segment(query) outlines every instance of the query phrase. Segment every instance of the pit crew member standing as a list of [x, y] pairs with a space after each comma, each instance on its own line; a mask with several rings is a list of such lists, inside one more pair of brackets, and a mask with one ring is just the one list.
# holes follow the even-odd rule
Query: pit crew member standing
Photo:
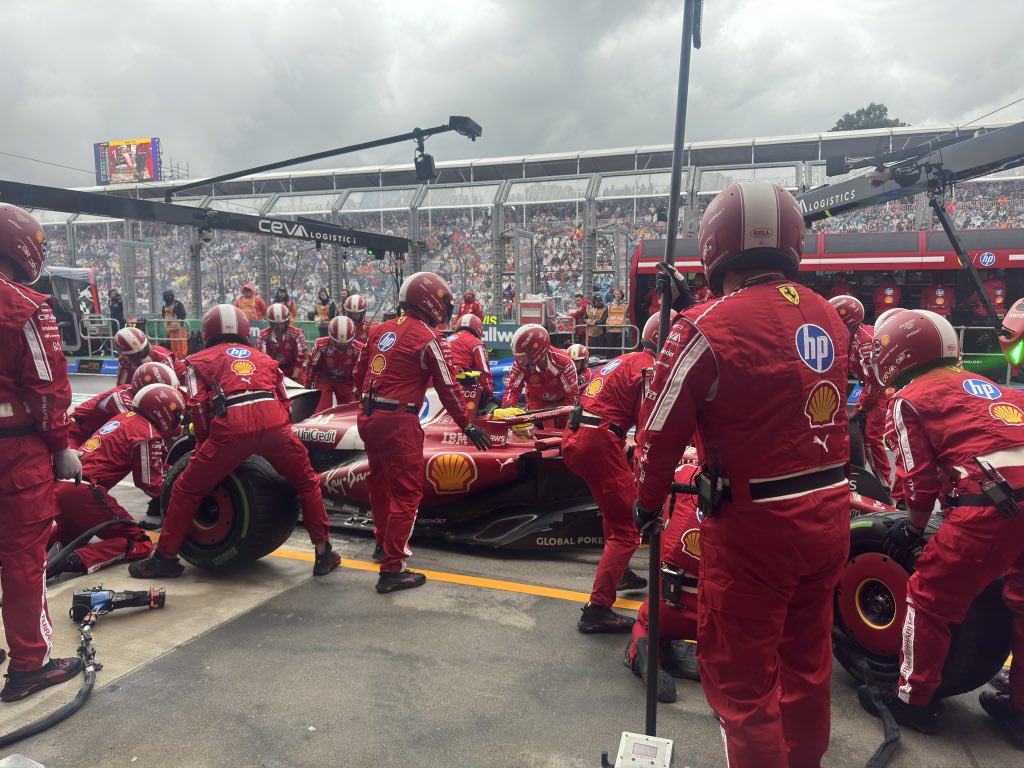
[[[1004, 281], [996, 270], [985, 270], [983, 287], [998, 318], [1002, 319], [1006, 312], [1006, 286]], [[973, 291], [964, 303], [965, 307], [970, 307], [972, 311], [972, 324], [977, 325], [986, 325], [990, 323], [987, 311], [984, 304], [977, 291]]]
[[95, 534], [100, 541], [80, 546], [59, 565], [59, 572], [90, 573], [115, 562], [137, 560], [150, 556], [153, 546], [147, 534], [110, 493], [111, 489], [131, 472], [135, 486], [154, 499], [159, 497], [163, 486], [164, 458], [164, 439], [173, 436], [178, 430], [185, 412], [185, 401], [177, 388], [163, 384], [148, 384], [133, 397], [130, 411], [118, 415], [99, 428], [82, 446], [83, 478], [91, 484], [58, 483], [57, 498], [60, 511], [50, 542], [68, 543], [91, 528], [113, 518], [128, 521], [125, 525], [111, 526]]
[[145, 362], [157, 362], [171, 367], [180, 380], [184, 379], [185, 365], [167, 349], [161, 346], [151, 344], [145, 333], [138, 327], [123, 328], [116, 333], [113, 340], [113, 347], [118, 356], [118, 369], [116, 385], [130, 384], [135, 371]]
[[225, 477], [254, 452], [264, 457], [298, 494], [304, 524], [315, 547], [314, 576], [327, 574], [340, 563], [340, 556], [333, 551], [329, 540], [329, 524], [317, 477], [309, 463], [307, 451], [290, 430], [289, 401], [283, 387], [283, 377], [274, 359], [248, 346], [250, 325], [242, 310], [223, 303], [208, 310], [201, 321], [205, 349], [187, 357], [187, 400], [198, 445], [187, 467], [175, 481], [157, 549], [149, 559], [130, 564], [129, 573], [136, 578], [179, 577], [184, 569], [176, 557], [201, 501]]
[[[931, 734], [938, 728], [938, 706], [934, 699], [950, 644], [950, 625], [962, 622], [972, 601], [1004, 572], [1003, 597], [1013, 614], [1013, 660], [1009, 677], [1009, 693], [981, 692], [981, 707], [1005, 727], [1017, 746], [1024, 749], [1024, 515], [1019, 514], [1024, 485], [1024, 393], [1003, 387], [960, 367], [958, 334], [944, 317], [922, 310], [907, 310], [877, 326], [874, 365], [880, 383], [899, 388], [891, 403], [891, 419], [896, 438], [897, 491], [908, 507], [908, 516], [890, 529], [883, 544], [886, 554], [907, 565], [923, 545], [922, 533], [939, 498], [950, 510], [916, 561], [908, 586], [898, 689], [885, 695], [885, 701], [897, 722]], [[867, 711], [875, 713], [867, 690], [860, 690], [859, 696]], [[984, 490], [993, 480], [997, 486]]]
[[295, 380], [301, 380], [303, 368], [308, 350], [303, 332], [290, 323], [291, 313], [286, 305], [278, 303], [270, 306], [266, 315], [269, 327], [261, 330], [258, 337], [257, 349], [264, 354], [276, 360], [283, 374]]
[[15, 701], [74, 677], [84, 668], [80, 658], [50, 658], [52, 629], [48, 615], [44, 575], [49, 531], [57, 512], [54, 476], [61, 479], [81, 479], [81, 465], [76, 453], [67, 444], [67, 411], [72, 397], [58, 327], [50, 299], [26, 287], [38, 278], [45, 258], [45, 236], [37, 220], [19, 207], [0, 203], [0, 307], [0, 345], [4, 351], [0, 361], [0, 505], [0, 578], [4, 597], [2, 607], [5, 638], [10, 654], [5, 686], [0, 693], [2, 701]]
[[475, 291], [468, 289], [464, 292], [462, 301], [455, 316], [461, 319], [464, 315], [474, 315], [483, 321], [483, 310], [481, 304], [476, 298]]
[[352, 340], [355, 334], [355, 324], [347, 316], [339, 316], [332, 319], [329, 324], [328, 337], [318, 339], [315, 343], [306, 368], [305, 386], [323, 392], [314, 413], [318, 413], [329, 408], [354, 402], [358, 397], [353, 375], [363, 344]]
[[71, 415], [68, 437], [70, 447], [76, 449], [96, 431], [116, 415], [132, 410], [132, 401], [136, 393], [144, 386], [154, 383], [160, 383], [178, 387], [178, 378], [170, 367], [161, 363], [149, 362], [144, 363], [135, 370], [130, 384], [116, 386], [108, 391], [95, 396], [77, 407]]
[[[580, 395], [580, 401], [563, 435], [562, 454], [565, 466], [586, 482], [601, 513], [604, 538], [604, 546], [589, 601], [583, 608], [577, 626], [582, 633], [629, 632], [635, 620], [612, 611], [617, 589], [642, 588], [647, 583], [627, 568], [640, 543], [640, 536], [632, 520], [632, 507], [635, 500], [635, 480], [624, 450], [627, 433], [637, 422], [654, 359], [659, 319], [656, 314], [648, 320], [643, 331], [643, 349], [617, 357], [599, 368], [594, 379]], [[621, 583], [628, 573], [631, 583]]]
[[[693, 680], [700, 680], [695, 654], [696, 645], [679, 642], [697, 638], [697, 587], [701, 552], [700, 531], [696, 498], [689, 494], [678, 494], [661, 538], [661, 555], [664, 587], [671, 581], [674, 588], [673, 595], [662, 589], [659, 628], [659, 655], [661, 662], [658, 673], [657, 700], [669, 703], [676, 700], [675, 677]], [[649, 598], [641, 605], [624, 658], [625, 665], [646, 682], [649, 627]], [[699, 468], [694, 464], [684, 464], [675, 472], [675, 483], [692, 484]], [[666, 565], [672, 573], [666, 573]]]
[[493, 377], [490, 371], [489, 361], [486, 346], [482, 343], [483, 323], [477, 314], [464, 314], [459, 316], [454, 326], [454, 332], [446, 338], [451, 349], [454, 370], [458, 373], [475, 371], [480, 373], [476, 380], [479, 395], [475, 398], [467, 398], [467, 403], [479, 403], [489, 401], [493, 395], [494, 387]]
[[[696, 433], [698, 451], [708, 465], [703, 474], [710, 479], [712, 458], [717, 450], [721, 497], [713, 506], [702, 499], [702, 553], [699, 588], [698, 660], [706, 698], [719, 717], [731, 768], [817, 768], [829, 742], [832, 600], [849, 548], [848, 434], [844, 401], [849, 333], [827, 300], [793, 281], [802, 256], [805, 223], [793, 195], [775, 184], [747, 182], [730, 185], [711, 202], [702, 219], [698, 238], [703, 268], [713, 292], [720, 297], [677, 316], [659, 359], [637, 437], [637, 522], [644, 527], [655, 519], [665, 500], [682, 449]], [[669, 270], [675, 284], [685, 283], [677, 272]]]
[[343, 306], [343, 313], [352, 320], [356, 328], [356, 333], [354, 340], [365, 343], [370, 330], [373, 325], [366, 317], [367, 305], [366, 299], [360, 295], [356, 294], [352, 294], [345, 299]]
[[512, 339], [513, 364], [510, 370], [502, 405], [508, 407], [517, 405], [525, 386], [527, 409], [532, 410], [551, 406], [574, 405], [578, 399], [579, 393], [576, 367], [568, 354], [551, 346], [549, 333], [542, 326], [535, 324], [526, 324], [517, 329]]
[[574, 344], [569, 346], [566, 351], [573, 363], [576, 371], [578, 389], [582, 393], [586, 387], [594, 378], [594, 372], [588, 365], [590, 354], [588, 348], [582, 344]]
[[381, 594], [421, 586], [427, 577], [406, 569], [405, 558], [412, 554], [408, 546], [422, 494], [424, 478], [423, 433], [418, 416], [430, 379], [454, 423], [480, 451], [492, 446], [486, 432], [469, 421], [452, 365], [450, 349], [446, 338], [435, 329], [450, 320], [453, 304], [451, 292], [444, 280], [432, 272], [418, 272], [404, 279], [399, 291], [399, 306], [406, 314], [374, 326], [356, 367], [355, 382], [362, 394], [363, 409], [357, 420], [358, 432], [364, 443], [369, 465], [368, 488], [377, 546], [374, 557], [380, 560], [380, 575], [375, 589]]

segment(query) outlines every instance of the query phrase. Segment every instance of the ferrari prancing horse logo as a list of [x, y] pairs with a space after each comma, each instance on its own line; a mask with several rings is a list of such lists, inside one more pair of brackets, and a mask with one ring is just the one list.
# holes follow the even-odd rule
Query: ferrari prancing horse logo
[[800, 297], [794, 286], [789, 284], [781, 286], [778, 289], [782, 296], [795, 306], [798, 306], [800, 302]]

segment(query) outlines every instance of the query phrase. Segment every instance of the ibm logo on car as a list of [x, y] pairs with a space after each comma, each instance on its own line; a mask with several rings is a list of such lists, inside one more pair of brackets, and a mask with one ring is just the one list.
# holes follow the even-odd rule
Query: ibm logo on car
[[989, 400], [994, 400], [1000, 397], [1000, 392], [998, 388], [990, 382], [979, 379], [968, 379], [963, 382], [963, 387], [968, 394]]
[[804, 363], [815, 372], [823, 373], [829, 370], [833, 364], [835, 358], [833, 342], [827, 332], [821, 327], [811, 324], [805, 324], [797, 330], [795, 338], [796, 349], [799, 356]]

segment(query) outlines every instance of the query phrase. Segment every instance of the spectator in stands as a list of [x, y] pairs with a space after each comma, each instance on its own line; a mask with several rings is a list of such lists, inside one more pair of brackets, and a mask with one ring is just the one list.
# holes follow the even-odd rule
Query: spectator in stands
[[289, 295], [288, 291], [284, 286], [279, 286], [276, 291], [273, 303], [279, 303], [285, 305], [289, 310], [290, 327], [294, 327], [298, 311], [296, 303]]
[[263, 321], [267, 308], [265, 302], [257, 295], [255, 286], [252, 282], [245, 284], [242, 288], [242, 295], [235, 301], [234, 305], [242, 311], [246, 316], [250, 323]]
[[114, 333], [125, 325], [125, 319], [122, 298], [117, 288], [111, 288], [108, 294], [109, 317], [118, 324], [112, 328], [112, 334]]
[[[317, 322], [319, 338], [324, 338], [328, 336], [329, 324], [331, 320], [338, 314], [337, 306], [335, 302], [331, 299], [329, 290], [325, 287], [321, 287], [318, 293], [318, 297], [313, 310], [308, 314], [308, 318]], [[344, 291], [347, 299], [348, 290]]]
[[956, 296], [954, 288], [943, 283], [941, 279], [941, 273], [935, 273], [931, 282], [922, 292], [920, 304], [921, 308], [934, 312], [948, 319], [956, 307]]
[[168, 290], [163, 293], [163, 302], [162, 315], [171, 352], [180, 359], [184, 359], [188, 355], [187, 340], [187, 333], [181, 323], [186, 319], [186, 311], [182, 302], [176, 299], [173, 291]]
[[586, 345], [592, 353], [605, 353], [605, 333], [608, 316], [608, 312], [604, 304], [604, 300], [601, 294], [594, 294], [592, 304], [587, 308], [586, 331]]

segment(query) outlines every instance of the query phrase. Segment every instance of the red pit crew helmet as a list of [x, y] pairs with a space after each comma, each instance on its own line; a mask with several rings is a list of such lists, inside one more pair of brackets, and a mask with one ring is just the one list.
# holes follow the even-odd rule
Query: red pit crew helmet
[[576, 343], [568, 347], [567, 352], [575, 364], [577, 372], [581, 372], [589, 360], [589, 350], [585, 345]]
[[1024, 299], [1019, 299], [1012, 305], [1002, 321], [1003, 328], [1011, 333], [1007, 336], [999, 335], [999, 343], [1004, 355], [1011, 367], [1012, 375], [1016, 375], [1024, 365]]
[[290, 319], [290, 310], [286, 305], [279, 303], [274, 303], [268, 308], [267, 315], [267, 321], [273, 326], [283, 326], [289, 323]]
[[37, 219], [22, 208], [9, 204], [0, 204], [0, 255], [9, 258], [16, 266], [15, 280], [24, 284], [33, 284], [38, 278], [46, 256], [46, 237]]
[[841, 295], [829, 299], [829, 302], [837, 312], [844, 323], [852, 333], [863, 322], [865, 315], [865, 310], [861, 301], [855, 297], [848, 295]]
[[361, 322], [365, 314], [367, 307], [367, 302], [363, 296], [356, 294], [352, 294], [345, 299], [343, 306], [343, 312], [355, 322]]
[[[658, 335], [660, 324], [660, 313], [655, 313], [648, 318], [643, 328], [641, 336], [641, 343], [643, 347], [649, 349], [653, 352], [657, 352]], [[671, 327], [678, 313], [674, 310], [670, 310], [670, 317], [669, 326]]]
[[250, 326], [249, 320], [241, 310], [229, 304], [217, 304], [204, 314], [201, 326], [204, 343], [209, 346], [213, 344], [230, 341], [234, 341], [245, 344], [249, 344]]
[[162, 384], [174, 387], [179, 386], [179, 382], [173, 369], [165, 364], [150, 361], [139, 366], [132, 375], [131, 388], [133, 393], [137, 393], [143, 388], [151, 384]]
[[483, 322], [479, 317], [473, 314], [466, 314], [459, 317], [455, 326], [455, 330], [467, 329], [478, 338], [482, 338], [483, 330]]
[[960, 356], [959, 340], [956, 332], [948, 320], [937, 314], [926, 310], [903, 310], [886, 318], [875, 326], [872, 366], [876, 379], [884, 386], [895, 386], [894, 382], [907, 372], [926, 364], [944, 360], [956, 365]]
[[149, 341], [145, 333], [137, 327], [121, 328], [114, 336], [113, 345], [116, 352], [120, 355], [132, 358], [145, 357], [149, 352]]
[[537, 324], [526, 324], [517, 329], [511, 341], [511, 347], [514, 359], [522, 364], [538, 365], [544, 358], [551, 345], [549, 332], [542, 326]]
[[787, 279], [794, 279], [802, 257], [805, 226], [799, 206], [791, 193], [778, 185], [761, 182], [739, 182], [729, 186], [714, 198], [702, 216], [698, 237], [698, 245], [703, 270], [712, 292], [722, 296], [724, 275], [727, 271], [763, 268], [780, 271]]
[[132, 401], [133, 410], [148, 420], [164, 436], [170, 436], [176, 431], [184, 416], [185, 402], [183, 396], [176, 388], [163, 384], [150, 384], [138, 391]]
[[450, 321], [454, 309], [452, 293], [447, 283], [437, 274], [430, 272], [417, 272], [404, 279], [399, 291], [399, 308], [407, 310], [413, 310], [434, 326]]
[[328, 328], [328, 332], [332, 341], [339, 346], [345, 347], [351, 343], [356, 333], [356, 326], [350, 317], [343, 316], [337, 316], [330, 321]]

